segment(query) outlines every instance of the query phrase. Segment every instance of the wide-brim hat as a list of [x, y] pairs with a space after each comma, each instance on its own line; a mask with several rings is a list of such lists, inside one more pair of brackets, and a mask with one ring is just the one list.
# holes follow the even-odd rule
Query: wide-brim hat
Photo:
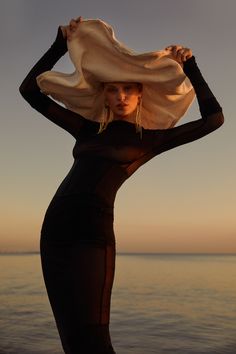
[[46, 71], [37, 77], [37, 84], [43, 92], [62, 103], [69, 109], [81, 115], [85, 118], [93, 121], [102, 122], [104, 118], [104, 100], [103, 83], [112, 82], [138, 82], [143, 85], [141, 119], [141, 125], [148, 129], [166, 129], [174, 126], [190, 106], [195, 96], [194, 90], [189, 80], [184, 73], [182, 67], [172, 55], [170, 50], [162, 50], [139, 54], [128, 48], [116, 39], [112, 27], [103, 21], [90, 19], [81, 22], [69, 41], [67, 41], [69, 56], [75, 68], [74, 72], [70, 74], [53, 71]]

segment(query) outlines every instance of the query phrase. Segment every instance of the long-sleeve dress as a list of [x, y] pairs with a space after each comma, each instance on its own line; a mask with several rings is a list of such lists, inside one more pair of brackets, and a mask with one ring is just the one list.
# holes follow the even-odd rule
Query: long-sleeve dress
[[114, 353], [109, 332], [110, 304], [115, 265], [115, 240], [113, 228], [113, 207], [117, 191], [124, 181], [130, 177], [139, 167], [160, 153], [203, 137], [221, 126], [224, 120], [222, 109], [199, 71], [194, 56], [184, 63], [183, 70], [190, 80], [195, 90], [201, 115], [200, 119], [170, 129], [160, 130], [142, 129], [142, 140], [136, 132], [135, 125], [127, 121], [117, 120], [112, 121], [103, 132], [98, 134], [99, 123], [87, 119], [61, 106], [41, 92], [36, 82], [36, 77], [43, 72], [51, 69], [54, 65], [67, 51], [66, 41], [63, 37], [60, 27], [55, 42], [31, 70], [20, 86], [20, 92], [31, 106], [47, 118], [71, 134], [76, 140], [73, 151], [74, 161], [73, 166], [57, 190], [46, 212], [41, 233], [41, 255], [44, 278], [49, 298], [65, 353], [101, 354]]

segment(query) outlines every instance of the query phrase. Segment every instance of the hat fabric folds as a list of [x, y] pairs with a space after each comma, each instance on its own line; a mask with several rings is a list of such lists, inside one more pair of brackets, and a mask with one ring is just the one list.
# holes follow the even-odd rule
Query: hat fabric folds
[[73, 34], [71, 40], [67, 42], [69, 56], [75, 68], [74, 72], [70, 74], [62, 73], [55, 71], [47, 71], [37, 76], [37, 83], [41, 91], [62, 103], [69, 109], [90, 120], [101, 122], [104, 115], [104, 102], [103, 83], [110, 82], [138, 82], [143, 84], [141, 119], [141, 125], [147, 129], [165, 129], [173, 127], [185, 113], [195, 97], [195, 92], [189, 80], [184, 73], [181, 66], [172, 56], [170, 50], [163, 50], [139, 54], [128, 48], [116, 39], [112, 27], [102, 20], [83, 20]]

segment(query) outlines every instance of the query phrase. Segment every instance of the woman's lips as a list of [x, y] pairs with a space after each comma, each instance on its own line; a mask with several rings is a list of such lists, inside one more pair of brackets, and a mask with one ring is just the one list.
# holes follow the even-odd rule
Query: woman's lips
[[115, 105], [119, 108], [123, 108], [128, 106], [129, 105], [125, 103], [122, 103]]

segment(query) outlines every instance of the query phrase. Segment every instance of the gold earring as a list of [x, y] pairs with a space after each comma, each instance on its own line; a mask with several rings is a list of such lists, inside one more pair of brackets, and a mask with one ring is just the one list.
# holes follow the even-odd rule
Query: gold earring
[[141, 117], [142, 101], [142, 97], [140, 97], [137, 105], [135, 121], [136, 125], [136, 130], [137, 134], [139, 131], [140, 135], [141, 140], [142, 138], [142, 132]]

